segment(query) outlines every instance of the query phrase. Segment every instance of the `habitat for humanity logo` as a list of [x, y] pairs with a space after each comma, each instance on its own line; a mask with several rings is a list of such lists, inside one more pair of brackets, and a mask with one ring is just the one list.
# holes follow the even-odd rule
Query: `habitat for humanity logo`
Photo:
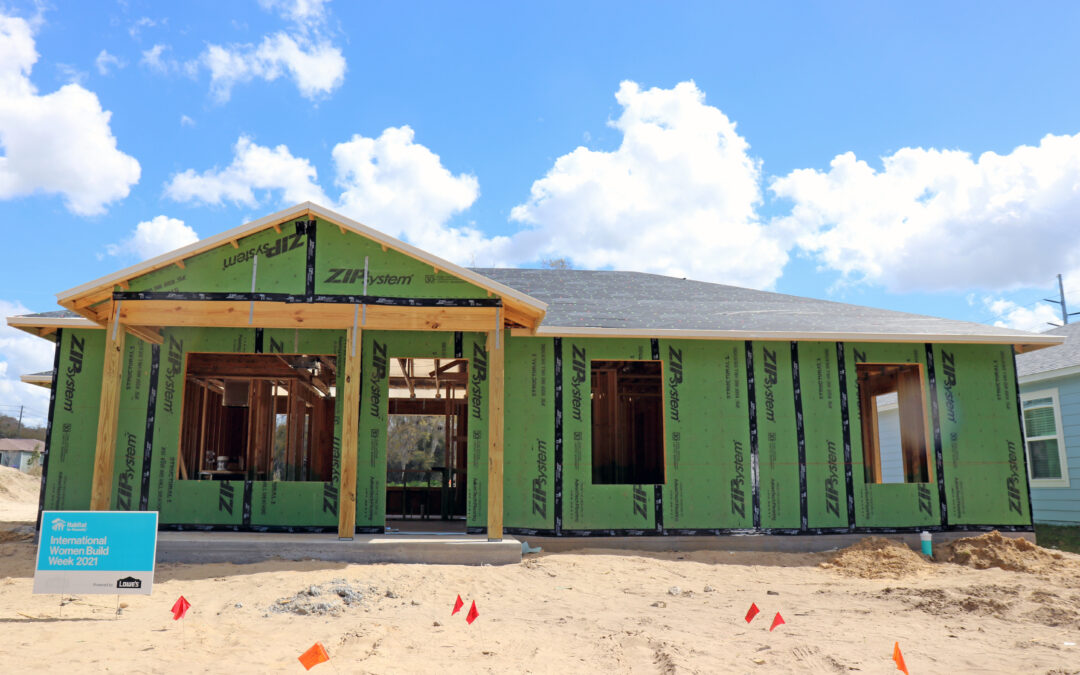
[[59, 517], [55, 517], [51, 522], [53, 531], [85, 532], [87, 526], [85, 522], [70, 521], [66, 521]]

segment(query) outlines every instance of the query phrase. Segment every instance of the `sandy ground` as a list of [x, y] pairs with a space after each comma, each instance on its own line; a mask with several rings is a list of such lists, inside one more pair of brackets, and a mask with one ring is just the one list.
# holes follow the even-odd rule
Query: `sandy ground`
[[[37, 500], [29, 493], [12, 500], [12, 474], [0, 472], [0, 519], [6, 529], [0, 535], [0, 670], [7, 673], [189, 673], [304, 672], [296, 657], [316, 641], [323, 642], [332, 659], [314, 670], [327, 673], [510, 672], [893, 673], [892, 649], [898, 640], [911, 673], [1080, 673], [1080, 557], [986, 536], [939, 553], [964, 564], [928, 561], [905, 547], [874, 539], [836, 554], [786, 554], [709, 551], [660, 553], [588, 551], [531, 555], [516, 566], [343, 565], [338, 563], [273, 561], [254, 565], [160, 565], [152, 596], [126, 596], [118, 616], [116, 596], [79, 596], [60, 603], [60, 597], [31, 595], [35, 545], [10, 515], [18, 511], [11, 502]], [[182, 593], [193, 605], [183, 622], [173, 622], [169, 609]], [[470, 627], [464, 615], [474, 600], [481, 616]], [[752, 602], [762, 611], [750, 624], [743, 619]], [[466, 603], [462, 613], [449, 615], [458, 593]], [[770, 633], [769, 626], [778, 611], [787, 622]]]

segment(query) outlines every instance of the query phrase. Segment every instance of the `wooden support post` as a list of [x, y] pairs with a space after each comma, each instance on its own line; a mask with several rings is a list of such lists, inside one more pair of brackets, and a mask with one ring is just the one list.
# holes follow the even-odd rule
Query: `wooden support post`
[[347, 339], [345, 364], [338, 364], [339, 375], [344, 372], [344, 381], [342, 389], [344, 411], [342, 421], [340, 486], [339, 487], [339, 539], [353, 539], [355, 531], [358, 434], [359, 426], [362, 329], [355, 327], [348, 330]]
[[488, 467], [487, 532], [489, 541], [501, 541], [503, 530], [503, 453], [504, 371], [504, 356], [505, 340], [494, 331], [489, 331], [487, 335], [488, 365], [488, 394], [489, 398], [488, 413], [489, 432]]
[[100, 402], [90, 506], [90, 510], [109, 510], [111, 503], [115, 450], [117, 434], [118, 410], [122, 370], [125, 330], [117, 325], [115, 320], [106, 324], [106, 340]]

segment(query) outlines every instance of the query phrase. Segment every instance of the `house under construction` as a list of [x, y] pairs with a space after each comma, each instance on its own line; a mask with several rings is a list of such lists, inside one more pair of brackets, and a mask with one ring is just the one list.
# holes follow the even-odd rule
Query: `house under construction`
[[[998, 529], [1029, 530], [1032, 522], [1013, 353], [1059, 343], [1062, 338], [642, 273], [540, 269], [464, 269], [314, 204], [305, 203], [58, 294], [63, 311], [9, 318], [7, 323], [56, 342], [51, 376], [29, 379], [52, 388], [42, 498], [44, 509], [156, 510], [162, 529], [335, 532], [341, 537], [392, 530], [418, 518], [499, 540], [504, 532], [557, 536], [763, 533], [794, 534]], [[388, 463], [388, 440], [408, 416], [437, 417], [434, 460], [420, 468]], [[884, 400], [899, 407], [900, 444], [882, 444], [876, 411]]]

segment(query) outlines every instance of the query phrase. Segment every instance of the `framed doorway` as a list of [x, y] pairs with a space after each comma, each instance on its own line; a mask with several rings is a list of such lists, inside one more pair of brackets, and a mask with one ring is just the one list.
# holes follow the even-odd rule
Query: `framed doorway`
[[467, 407], [468, 363], [466, 359], [410, 358], [392, 358], [388, 368], [389, 392], [387, 426], [386, 513], [385, 532], [390, 533], [464, 533], [466, 529], [468, 446], [468, 422]]

